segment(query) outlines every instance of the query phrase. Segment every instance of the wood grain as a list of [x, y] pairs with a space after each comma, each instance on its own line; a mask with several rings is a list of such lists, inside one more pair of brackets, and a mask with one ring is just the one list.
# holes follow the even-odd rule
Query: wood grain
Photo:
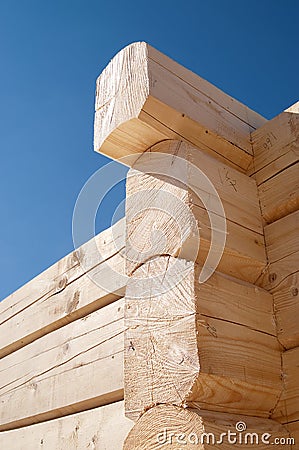
[[299, 209], [299, 164], [297, 162], [266, 181], [258, 187], [261, 209], [263, 218], [266, 224], [271, 223]]
[[290, 434], [290, 435], [294, 440], [295, 441], [292, 447], [290, 447], [294, 450], [298, 447], [299, 437], [299, 421], [295, 421], [285, 425], [285, 426], [288, 430]]
[[[198, 402], [206, 409], [252, 414], [266, 417], [274, 407], [281, 391], [280, 366], [280, 348], [277, 341], [274, 320], [270, 326], [273, 330], [269, 334], [257, 330], [255, 321], [240, 325], [241, 310], [237, 308], [229, 320], [228, 310], [226, 315], [218, 318], [219, 305], [216, 299], [221, 295], [212, 279], [206, 292], [206, 283], [196, 287], [198, 274], [194, 267], [193, 263], [175, 258], [161, 256], [145, 263], [135, 271], [129, 280], [126, 291], [125, 326], [125, 406], [127, 416], [135, 420], [143, 410], [156, 403], [170, 403], [180, 405], [187, 401]], [[231, 290], [227, 279], [225, 299], [235, 292], [236, 285]], [[255, 298], [255, 287], [251, 286], [250, 297]], [[232, 318], [239, 314], [239, 323], [234, 323]], [[248, 296], [242, 303], [248, 305], [250, 301]], [[222, 279], [214, 274], [218, 282], [222, 285]], [[205, 299], [201, 309], [201, 298]]]
[[0, 304], [1, 339], [0, 350], [0, 358], [38, 338], [111, 302], [124, 295], [126, 279], [124, 272], [125, 262], [122, 252], [124, 248], [125, 225], [123, 219], [111, 228], [103, 232], [71, 254], [67, 256], [11, 295]]
[[[288, 438], [289, 434], [285, 427], [272, 420], [246, 416], [220, 413], [188, 408], [186, 409], [177, 407], [170, 405], [158, 405], [146, 411], [130, 431], [124, 443], [124, 450], [143, 450], [163, 448], [183, 449], [223, 449], [227, 450], [233, 448], [240, 449], [249, 446], [253, 449], [267, 449], [269, 444], [274, 443], [275, 439]], [[236, 424], [241, 421], [247, 425], [246, 431], [240, 433], [236, 431]], [[291, 449], [291, 445], [275, 445], [275, 448], [284, 449], [286, 448]], [[263, 434], [269, 443], [263, 443], [261, 438]], [[249, 434], [245, 437], [247, 433], [255, 433], [252, 442]], [[229, 432], [233, 434], [228, 437]], [[267, 438], [264, 433], [268, 433]]]
[[117, 401], [123, 399], [123, 375], [122, 371], [123, 359], [123, 300], [121, 299], [91, 314], [46, 335], [2, 359], [0, 373], [0, 401], [5, 407], [1, 409], [0, 416], [1, 420], [0, 431], [7, 430], [55, 418]]
[[[129, 171], [127, 176], [126, 207], [127, 239], [126, 253], [127, 257], [127, 272], [128, 276], [140, 264], [152, 256], [162, 254], [179, 255], [187, 259], [196, 260], [203, 264], [210, 249], [212, 232], [219, 238], [221, 233], [227, 235], [223, 254], [219, 244], [219, 270], [229, 275], [254, 283], [260, 276], [266, 265], [266, 257], [260, 211], [255, 182], [248, 177], [206, 155], [188, 144], [169, 140], [156, 145], [149, 152], [142, 155]], [[211, 217], [217, 222], [212, 224]]]
[[126, 47], [114, 57], [100, 76], [97, 82], [95, 128], [94, 149], [114, 158], [137, 152], [142, 152], [162, 139], [173, 138], [182, 138], [200, 147], [219, 158], [237, 166], [241, 170], [246, 170], [252, 158], [252, 151], [249, 133], [265, 123], [265, 119], [237, 101], [143, 42], [136, 42]]
[[299, 239], [298, 234], [299, 216], [299, 212], [297, 211], [270, 224], [265, 227], [265, 240], [269, 264], [262, 277], [259, 279], [258, 284], [273, 293], [274, 304], [276, 315], [278, 339], [285, 349], [293, 348], [299, 346], [299, 330], [297, 317], [299, 313], [298, 278], [299, 254]]
[[296, 211], [277, 221], [265, 227], [265, 238], [267, 249], [267, 253], [270, 263], [273, 263], [282, 259], [286, 257], [290, 254], [295, 252], [299, 252], [299, 237], [298, 233], [299, 225], [299, 211]]
[[254, 157], [252, 161], [252, 164], [247, 173], [255, 178], [258, 185], [263, 183], [298, 161], [299, 155], [299, 113], [292, 112], [292, 108], [283, 112], [259, 128], [251, 134]]
[[2, 449], [17, 450], [33, 450], [41, 448], [44, 450], [59, 450], [63, 449], [74, 450], [86, 449], [117, 450], [122, 450], [124, 441], [133, 424], [131, 421], [124, 416], [124, 406], [122, 401], [86, 411], [33, 425], [0, 433], [0, 446]]
[[276, 420], [280, 421], [282, 423], [287, 423], [294, 422], [299, 420], [299, 387], [298, 383], [299, 375], [299, 347], [287, 351], [282, 354], [282, 362], [283, 374], [284, 388], [281, 396], [272, 416]]
[[295, 348], [299, 346], [299, 328], [298, 324], [299, 310], [299, 273], [297, 270], [296, 273], [287, 276], [274, 292], [273, 295], [276, 314], [278, 339], [285, 349]]

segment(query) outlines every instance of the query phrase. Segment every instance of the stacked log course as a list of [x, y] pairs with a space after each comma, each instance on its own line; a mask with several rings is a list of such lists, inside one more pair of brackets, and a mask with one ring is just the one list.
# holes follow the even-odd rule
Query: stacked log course
[[258, 283], [273, 294], [275, 313], [277, 324], [277, 337], [283, 348], [282, 355], [282, 368], [283, 392], [271, 416], [284, 424], [297, 439], [298, 447], [299, 425], [299, 328], [298, 320], [299, 314], [298, 274], [299, 260], [299, 166], [298, 162], [299, 150], [299, 101], [253, 133], [252, 138], [254, 157], [253, 163], [249, 173], [257, 182], [263, 220], [268, 266]]
[[[219, 179], [222, 173], [226, 173], [237, 182], [221, 194], [226, 211], [228, 236], [220, 266], [224, 273], [219, 272], [203, 283], [199, 283], [203, 260], [207, 258], [211, 224], [206, 220], [204, 208], [196, 205], [201, 201], [190, 189], [196, 182], [189, 167], [190, 154], [196, 153], [196, 149], [184, 144], [178, 149], [178, 141], [168, 141], [157, 146], [160, 153], [164, 150], [177, 157], [185, 157], [187, 179], [184, 186], [171, 183], [171, 179], [157, 178], [148, 173], [151, 166], [146, 154], [141, 156], [127, 176], [127, 207], [126, 211], [127, 233], [127, 274], [129, 278], [125, 299], [126, 337], [125, 346], [125, 397], [127, 417], [136, 418], [151, 404], [162, 403], [180, 405], [196, 401], [201, 408], [240, 413], [245, 410], [253, 415], [268, 416], [276, 403], [281, 391], [280, 368], [280, 347], [276, 337], [271, 295], [249, 283], [244, 286], [243, 279], [256, 279], [266, 266], [266, 259], [259, 263], [248, 258], [248, 254], [255, 246], [264, 250], [263, 243], [238, 245], [241, 235], [246, 240], [251, 231], [244, 226], [256, 222], [254, 211], [260, 220], [256, 191], [251, 189], [251, 180], [243, 174], [235, 174], [235, 170], [216, 162], [216, 173]], [[194, 262], [189, 254], [195, 245], [192, 233], [192, 213], [200, 230], [199, 251]], [[234, 211], [234, 197], [240, 202], [242, 188], [249, 193], [244, 210]], [[159, 171], [166, 173], [167, 166], [175, 172], [175, 163], [172, 158], [164, 162], [159, 157]], [[210, 209], [216, 203], [208, 191]], [[245, 312], [252, 308], [256, 309], [250, 319]], [[202, 157], [201, 171], [208, 171], [209, 166], [204, 166]], [[266, 321], [260, 308], [266, 308]], [[220, 312], [219, 301], [224, 305], [224, 311]], [[193, 245], [188, 244], [188, 237], [193, 241]], [[142, 195], [136, 197], [139, 190]], [[181, 249], [186, 257], [181, 256]]]
[[[1, 302], [1, 345], [0, 396], [1, 400], [0, 447], [4, 449], [77, 449], [90, 448], [113, 449], [122, 448], [125, 437], [131, 427], [131, 422], [124, 416], [123, 389], [123, 339], [124, 327], [123, 296], [125, 292], [124, 260], [122, 253], [124, 238], [124, 220], [111, 227], [67, 256]], [[109, 275], [110, 291], [105, 289], [106, 283], [100, 283]], [[111, 433], [112, 428], [118, 432]]]
[[[115, 56], [97, 80], [94, 142], [96, 150], [129, 166], [125, 218], [67, 256], [0, 303], [1, 338], [0, 343], [0, 448], [11, 450], [95, 449], [107, 450], [247, 448], [246, 433], [252, 449], [263, 449], [274, 442], [276, 449], [297, 449], [299, 444], [298, 332], [298, 153], [299, 111], [298, 103], [269, 121], [143, 42], [137, 42], [125, 48]], [[235, 433], [237, 442], [228, 441], [228, 433]]]
[[[149, 430], [151, 436], [157, 436], [162, 419], [171, 424], [171, 416], [158, 404], [188, 409], [195, 405], [201, 412], [244, 414], [251, 418], [257, 417], [276, 418], [280, 403], [284, 401], [286, 386], [283, 344], [278, 337], [278, 313], [269, 284], [277, 276], [270, 273], [272, 255], [266, 250], [268, 227], [278, 210], [277, 219], [297, 210], [296, 161], [297, 134], [292, 122], [283, 119], [278, 132], [283, 142], [276, 149], [276, 155], [268, 148], [271, 160], [259, 154], [257, 142], [270, 123], [258, 115], [144, 43], [136, 43], [126, 48], [115, 57], [98, 79], [95, 124], [95, 149], [115, 159], [120, 159], [132, 167], [127, 177], [126, 242], [128, 283], [125, 298], [125, 408], [127, 417], [137, 421], [126, 442], [127, 448], [141, 448], [143, 428]], [[204, 264], [215, 230], [209, 223], [213, 209], [213, 201], [206, 205], [202, 198], [195, 198], [192, 187], [202, 180], [187, 177], [185, 187], [170, 176], [159, 176], [151, 165], [151, 155], [157, 152], [185, 158], [188, 170], [193, 163], [210, 177], [220, 196], [227, 220], [227, 236], [226, 245], [216, 273], [212, 275], [210, 283], [216, 283], [219, 289], [210, 290], [208, 312], [202, 297], [208, 284], [198, 286], [196, 274]], [[234, 292], [241, 292], [245, 282], [248, 296], [243, 298], [243, 307], [250, 308], [260, 294], [264, 300], [258, 304], [271, 304], [269, 315], [272, 329], [259, 329], [260, 312], [256, 312], [253, 322], [245, 324], [241, 310], [235, 315], [225, 302], [230, 312], [223, 317], [216, 303], [224, 290], [223, 279], [234, 304]], [[193, 222], [188, 215], [188, 208], [197, 225], [201, 239], [198, 255], [190, 260], [196, 233]], [[282, 188], [271, 193], [274, 176], [282, 181], [281, 167], [284, 163], [287, 167]], [[289, 141], [285, 136], [287, 124], [293, 136]], [[263, 348], [267, 357], [258, 356], [258, 348]], [[159, 448], [153, 439], [146, 448]], [[270, 146], [268, 134], [261, 147]], [[259, 336], [260, 340], [248, 335], [249, 330]], [[286, 114], [296, 114], [295, 105]], [[259, 179], [265, 172], [266, 184]], [[259, 387], [266, 397], [259, 398]], [[174, 162], [173, 178], [177, 179]]]

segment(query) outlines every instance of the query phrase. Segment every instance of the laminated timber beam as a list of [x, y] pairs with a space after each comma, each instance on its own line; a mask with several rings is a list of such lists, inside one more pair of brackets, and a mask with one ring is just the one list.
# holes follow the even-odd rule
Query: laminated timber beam
[[159, 52], [144, 42], [136, 42], [126, 47], [115, 56], [97, 80], [94, 135], [94, 149], [114, 159], [118, 159], [126, 154], [139, 153], [144, 151], [161, 140], [170, 139], [181, 139], [191, 143], [241, 171], [246, 171], [252, 160], [253, 153], [249, 135], [267, 121], [262, 117], [201, 78]]

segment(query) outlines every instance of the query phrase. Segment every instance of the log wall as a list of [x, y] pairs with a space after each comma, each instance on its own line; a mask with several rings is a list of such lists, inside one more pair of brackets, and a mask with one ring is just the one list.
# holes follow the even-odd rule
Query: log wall
[[261, 279], [261, 283], [273, 296], [277, 325], [277, 337], [283, 347], [281, 369], [283, 384], [283, 392], [271, 416], [287, 426], [291, 433], [298, 436], [299, 428], [299, 387], [298, 383], [299, 375], [299, 327], [298, 323], [299, 311], [298, 278], [299, 256], [299, 166], [298, 161], [299, 151], [299, 116], [297, 103], [257, 130], [252, 133], [254, 159], [250, 174], [257, 182], [264, 225], [265, 242], [268, 261], [267, 269]]
[[[95, 124], [95, 150], [116, 159], [132, 155], [123, 162], [131, 167], [127, 179], [126, 217], [54, 265], [0, 303], [0, 447], [7, 449], [71, 449], [132, 450], [168, 448], [243, 448], [246, 431], [252, 440], [267, 434], [270, 442], [252, 442], [251, 448], [262, 449], [273, 443], [278, 448], [298, 448], [299, 438], [298, 223], [299, 217], [298, 168], [299, 117], [297, 104], [269, 121], [141, 41], [125, 48], [112, 60], [97, 81]], [[239, 433], [237, 443], [227, 442], [227, 431]], [[165, 428], [171, 433], [171, 442], [162, 442]], [[214, 443], [206, 439], [220, 438], [222, 432], [223, 442]], [[203, 267], [209, 276], [202, 281]], [[223, 237], [226, 245], [220, 253]], [[247, 429], [237, 429], [239, 422]]]
[[[1, 302], [1, 351], [0, 374], [0, 447], [4, 449], [81, 449], [86, 448], [121, 449], [125, 438], [132, 425], [130, 420], [125, 418], [123, 401], [124, 395], [123, 370], [123, 343], [124, 325], [123, 296], [125, 292], [124, 261], [121, 250], [125, 234], [124, 221], [122, 220], [115, 225], [67, 256]], [[108, 275], [111, 291], [106, 290], [106, 283], [101, 283]]]

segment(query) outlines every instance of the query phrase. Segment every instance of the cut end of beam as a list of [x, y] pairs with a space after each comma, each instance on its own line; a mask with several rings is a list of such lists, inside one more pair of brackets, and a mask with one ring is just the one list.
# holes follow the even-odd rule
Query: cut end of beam
[[[97, 80], [96, 91], [95, 116], [94, 139], [94, 151], [101, 151], [104, 144], [111, 132], [119, 127], [125, 122], [129, 122], [137, 118], [149, 94], [149, 81], [147, 71], [147, 44], [144, 42], [136, 42], [119, 51], [104, 70]], [[119, 144], [116, 136], [111, 144], [115, 152]], [[116, 152], [115, 159], [125, 155], [121, 152]], [[133, 144], [134, 139], [130, 140], [131, 147], [135, 145], [138, 147], [138, 142]]]
[[[252, 159], [252, 148], [249, 134], [267, 121], [259, 115], [215, 87], [206, 81], [159, 52], [144, 42], [136, 42], [122, 49], [111, 61], [97, 80], [94, 134], [94, 149], [114, 159], [120, 159], [125, 156], [143, 152], [156, 143], [166, 139], [182, 139], [191, 143], [242, 171], [247, 169]], [[126, 165], [131, 165], [129, 161], [123, 161]]]
[[273, 443], [275, 438], [279, 438], [284, 444], [278, 445], [274, 448], [285, 449], [291, 449], [286, 440], [290, 435], [285, 427], [272, 420], [252, 417], [190, 409], [186, 409], [170, 405], [163, 404], [149, 409], [138, 421], [130, 431], [124, 443], [123, 450], [144, 450], [166, 448], [179, 450], [183, 448], [191, 450], [195, 448], [201, 450], [215, 448], [226, 450], [233, 448], [241, 449], [249, 446], [253, 449], [267, 449], [269, 444]]
[[[244, 413], [267, 417], [275, 405], [282, 389], [280, 375], [281, 358], [273, 324], [271, 336], [257, 331], [256, 316], [248, 327], [233, 322], [231, 300], [237, 305], [236, 314], [241, 317], [240, 302], [235, 295], [242, 290], [241, 298], [249, 288], [241, 285], [233, 285], [232, 281], [221, 278], [216, 274], [206, 283], [200, 285], [196, 281], [202, 268], [189, 261], [167, 256], [161, 256], [147, 261], [134, 271], [127, 284], [125, 303], [125, 344], [124, 359], [125, 413], [128, 418], [136, 421], [140, 415], [151, 406], [162, 403], [180, 406], [195, 402], [206, 409], [236, 413]], [[230, 312], [227, 323], [223, 316], [218, 320], [220, 310], [217, 302], [221, 297], [226, 310]], [[256, 299], [256, 292], [253, 288], [245, 304], [253, 306]], [[225, 296], [226, 288], [229, 296]], [[204, 299], [208, 299], [206, 305]]]
[[150, 405], [160, 402], [182, 404], [191, 391], [200, 370], [197, 343], [196, 314], [195, 296], [193, 295], [194, 277], [193, 263], [178, 259], [164, 256], [148, 261], [135, 271], [128, 283], [126, 293], [125, 320], [125, 404], [126, 416], [135, 421], [141, 412]]

